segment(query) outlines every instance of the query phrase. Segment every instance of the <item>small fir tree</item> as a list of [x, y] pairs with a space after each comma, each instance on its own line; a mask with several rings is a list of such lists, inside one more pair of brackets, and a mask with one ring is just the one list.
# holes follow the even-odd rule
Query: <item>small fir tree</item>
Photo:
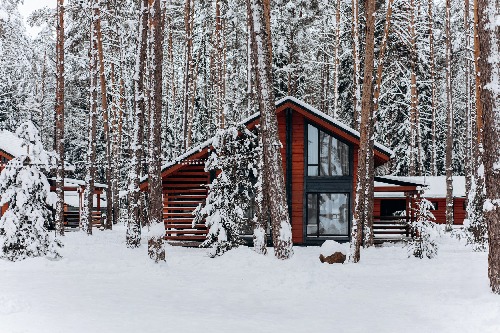
[[432, 203], [423, 197], [418, 203], [416, 208], [418, 217], [416, 223], [411, 225], [413, 238], [407, 243], [409, 256], [413, 255], [414, 256], [421, 259], [425, 257], [430, 259], [436, 257], [438, 248], [436, 240], [438, 233], [437, 227], [435, 223], [435, 218], [431, 211], [433, 207]]
[[218, 130], [213, 142], [214, 151], [207, 160], [204, 170], [218, 172], [217, 176], [209, 186], [209, 192], [205, 204], [198, 206], [194, 213], [193, 225], [201, 223], [205, 218], [205, 224], [209, 230], [206, 240], [200, 246], [210, 248], [209, 255], [213, 257], [220, 255], [233, 248], [237, 247], [244, 242], [240, 237], [241, 231], [248, 221], [245, 217], [245, 212], [249, 207], [254, 190], [254, 170], [259, 168], [256, 159], [255, 144], [257, 137], [244, 126], [234, 126], [224, 130]]
[[63, 245], [57, 239], [51, 240], [48, 230], [49, 225], [53, 223], [52, 213], [49, 207], [48, 197], [50, 186], [44, 173], [48, 168], [52, 155], [43, 150], [38, 132], [31, 122], [22, 123], [16, 134], [23, 139], [23, 145], [27, 150], [27, 155], [22, 155], [10, 161], [0, 175], [0, 206], [8, 203], [8, 209], [0, 220], [0, 257], [13, 261], [17, 261], [27, 258], [47, 255], [56, 258], [61, 257], [57, 249]]

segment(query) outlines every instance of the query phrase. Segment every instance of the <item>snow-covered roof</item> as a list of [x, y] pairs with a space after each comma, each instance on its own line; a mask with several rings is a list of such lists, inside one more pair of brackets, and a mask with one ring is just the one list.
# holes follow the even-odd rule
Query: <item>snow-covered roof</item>
[[[291, 102], [307, 110], [345, 132], [359, 139], [360, 137], [360, 133], [339, 121], [331, 117], [308, 104], [292, 96], [287, 96], [275, 102], [276, 107], [286, 102]], [[162, 165], [162, 171], [163, 171], [173, 166], [198, 152], [199, 152], [211, 146], [213, 141], [213, 137], [204, 142], [188, 150], [174, 159]], [[378, 150], [391, 157], [394, 157], [394, 152], [390, 149], [379, 143], [375, 142], [374, 146]], [[240, 124], [249, 124], [260, 117], [260, 113], [258, 112], [241, 121]], [[147, 180], [148, 176], [141, 177], [141, 183]]]
[[[65, 204], [72, 207], [80, 207], [79, 198], [79, 194], [76, 192], [65, 192], [64, 199]], [[100, 199], [100, 206], [101, 208], [105, 208], [107, 203], [106, 199], [102, 197]], [[94, 195], [93, 199], [93, 203], [94, 207], [97, 207], [97, 195]]]
[[[28, 149], [22, 146], [23, 140], [14, 133], [4, 129], [0, 131], [0, 150], [11, 156], [15, 158], [28, 153]], [[75, 167], [69, 163], [65, 162], [65, 171], [75, 171]]]
[[[385, 176], [381, 178], [385, 178], [402, 182], [410, 182], [416, 185], [419, 183], [423, 190], [423, 197], [430, 198], [446, 198], [446, 176], [431, 176], [409, 177]], [[465, 197], [465, 176], [453, 176], [453, 197]], [[404, 197], [404, 193], [400, 192], [375, 192], [375, 197], [381, 198]], [[399, 185], [389, 184], [382, 182], [375, 182], [374, 186], [377, 187], [397, 186]]]
[[27, 148], [22, 146], [23, 141], [15, 134], [9, 131], [5, 130], [0, 130], [0, 149], [6, 153], [14, 158], [27, 153]]

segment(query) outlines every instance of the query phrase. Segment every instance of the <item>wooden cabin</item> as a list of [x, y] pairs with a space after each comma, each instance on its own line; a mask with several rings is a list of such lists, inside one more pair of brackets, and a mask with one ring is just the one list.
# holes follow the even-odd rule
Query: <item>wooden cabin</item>
[[[286, 185], [286, 194], [291, 220], [293, 243], [298, 244], [317, 244], [329, 239], [348, 241], [350, 236], [359, 144], [359, 133], [348, 126], [307, 104], [292, 97], [286, 97], [276, 102], [276, 109]], [[207, 231], [203, 224], [192, 226], [193, 210], [207, 198], [207, 186], [215, 175], [205, 171], [204, 166], [211, 149], [211, 139], [197, 146], [162, 167], [163, 198], [164, 206], [164, 220], [166, 231], [166, 240], [173, 242], [194, 243], [204, 241]], [[375, 166], [379, 166], [389, 161], [393, 151], [377, 142], [373, 150]], [[260, 115], [256, 114], [243, 122], [250, 129], [260, 122]], [[401, 191], [412, 194], [417, 192], [418, 184], [408, 183]], [[148, 185], [146, 177], [141, 184], [141, 189], [146, 190]], [[406, 233], [400, 226], [397, 234]], [[389, 183], [394, 182], [389, 179], [384, 179]]]
[[[68, 227], [78, 227], [80, 224], [80, 218], [82, 207], [82, 201], [83, 191], [85, 187], [84, 181], [68, 178], [64, 178], [65, 201], [64, 206], [64, 224]], [[0, 130], [0, 172], [4, 169], [6, 165], [10, 160], [27, 153], [27, 148], [22, 147], [22, 140], [16, 134], [6, 130]], [[107, 185], [96, 183], [94, 195], [94, 209], [92, 213], [94, 220], [94, 225], [101, 225], [102, 209], [106, 207], [106, 202], [103, 198], [103, 191]], [[55, 194], [55, 178], [48, 178], [50, 186], [51, 194]], [[71, 172], [75, 170], [74, 166], [65, 163], [65, 172]], [[8, 208], [6, 203], [0, 209], [0, 218]]]
[[[383, 178], [388, 178], [397, 183], [411, 182], [413, 184], [418, 184], [422, 190], [421, 197], [425, 198], [433, 204], [434, 209], [431, 211], [436, 219], [436, 223], [442, 224], [446, 223], [446, 176], [402, 177], [387, 176]], [[400, 192], [376, 192], [374, 202], [374, 215], [387, 216], [393, 215], [395, 212], [403, 210], [410, 205], [411, 197], [406, 197]], [[453, 212], [455, 225], [463, 225], [466, 214], [465, 176], [453, 176]]]

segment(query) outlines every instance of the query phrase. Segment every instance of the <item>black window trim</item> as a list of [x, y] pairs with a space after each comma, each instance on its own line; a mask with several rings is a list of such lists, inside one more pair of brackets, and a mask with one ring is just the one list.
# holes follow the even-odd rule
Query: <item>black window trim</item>
[[[354, 145], [344, 139], [339, 137], [330, 131], [321, 126], [307, 120], [304, 121], [305, 133], [304, 137], [305, 141], [304, 150], [305, 177], [309, 178], [320, 179], [340, 179], [338, 180], [347, 179], [353, 179], [353, 167]], [[349, 175], [345, 175], [325, 176], [319, 175], [320, 157], [320, 142], [319, 138], [320, 134], [320, 130], [321, 131], [341, 142], [348, 146], [349, 150], [348, 154], [349, 156]], [[318, 129], [318, 138], [317, 142], [318, 156], [318, 164], [310, 164], [308, 159], [309, 155], [309, 131], [308, 126], [310, 125]], [[309, 166], [318, 166], [318, 176], [311, 176], [308, 171]]]

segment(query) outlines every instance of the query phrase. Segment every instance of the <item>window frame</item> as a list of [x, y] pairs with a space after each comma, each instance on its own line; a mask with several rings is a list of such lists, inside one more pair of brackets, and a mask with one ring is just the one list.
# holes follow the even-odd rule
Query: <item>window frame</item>
[[[322, 179], [320, 178], [352, 179], [353, 175], [353, 164], [354, 148], [353, 144], [349, 142], [344, 139], [339, 137], [328, 130], [311, 122], [306, 120], [304, 123], [304, 133], [305, 131], [304, 140], [305, 141], [304, 148], [304, 153], [305, 177], [311, 178], [315, 178]], [[321, 152], [320, 131], [334, 138], [338, 141], [344, 144], [348, 147], [348, 164], [349, 175], [320, 175], [321, 156]], [[309, 125], [314, 127], [318, 130], [317, 145], [317, 151], [318, 163], [314, 164], [309, 164]], [[318, 175], [309, 175], [309, 166], [316, 166], [318, 169]]]
[[[349, 238], [351, 230], [351, 220], [352, 213], [351, 208], [351, 198], [352, 194], [348, 192], [307, 192], [305, 200], [306, 211], [305, 222], [305, 234], [306, 239], [311, 240], [319, 240], [335, 238]], [[320, 208], [319, 199], [321, 194], [341, 194], [346, 195], [347, 205], [347, 234], [319, 234], [319, 224]], [[308, 223], [309, 219], [309, 205], [308, 207], [309, 199], [309, 195], [316, 195], [316, 218], [318, 227], [316, 232], [316, 236], [309, 235], [307, 232]]]

